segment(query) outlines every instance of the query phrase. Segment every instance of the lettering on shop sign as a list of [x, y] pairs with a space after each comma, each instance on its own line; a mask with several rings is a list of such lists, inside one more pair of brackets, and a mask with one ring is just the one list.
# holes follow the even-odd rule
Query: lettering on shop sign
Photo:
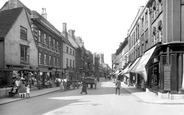
[[170, 74], [171, 69], [171, 65], [167, 64], [165, 65], [164, 66], [164, 90], [166, 91], [170, 91], [170, 80], [171, 72]]

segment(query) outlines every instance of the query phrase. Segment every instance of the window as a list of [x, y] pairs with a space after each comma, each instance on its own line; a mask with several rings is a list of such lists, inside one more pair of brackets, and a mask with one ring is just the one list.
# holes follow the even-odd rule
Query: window
[[57, 58], [57, 67], [59, 67], [59, 58]]
[[162, 34], [163, 30], [163, 27], [161, 19], [158, 23], [158, 32], [159, 30], [158, 34], [158, 38], [159, 42], [162, 42], [162, 36], [163, 32]]
[[44, 65], [47, 65], [46, 60], [48, 59], [46, 58], [47, 56], [45, 53], [44, 55]]
[[49, 47], [51, 47], [51, 37], [49, 35]]
[[47, 37], [45, 33], [44, 34], [44, 44], [47, 45]]
[[31, 29], [33, 33], [34, 38], [37, 42], [38, 38], [38, 30], [36, 26], [37, 25], [32, 24], [31, 27]]
[[55, 49], [55, 39], [53, 39], [53, 49]]
[[70, 54], [72, 54], [72, 49], [70, 49]]
[[153, 43], [154, 44], [155, 44], [156, 38], [156, 27], [153, 27], [152, 39]]
[[70, 58], [70, 67], [72, 67], [72, 60]]
[[39, 59], [38, 62], [39, 60], [39, 65], [41, 65], [41, 53], [39, 53]]
[[52, 63], [52, 58], [53, 57], [49, 56], [49, 64], [51, 67]]
[[75, 53], [73, 49], [73, 55], [74, 57], [74, 53]]
[[59, 45], [57, 40], [56, 45], [56, 49], [59, 50], [59, 46], [57, 45]]
[[159, 4], [159, 11], [160, 13], [163, 9], [163, 1], [162, 0], [158, 0]]
[[56, 60], [54, 56], [53, 59], [53, 66], [55, 66]]
[[74, 64], [75, 61], [73, 59], [73, 69], [75, 66], [75, 62]]
[[66, 53], [68, 53], [69, 48], [67, 46], [66, 49]]
[[41, 32], [42, 31], [38, 30], [38, 42], [41, 42]]
[[21, 63], [25, 63], [24, 64], [28, 63], [29, 58], [27, 50], [28, 50], [28, 46], [22, 45], [20, 45], [20, 59]]
[[24, 40], [27, 40], [27, 29], [21, 26], [20, 27], [20, 38]]
[[68, 67], [68, 58], [66, 58], [66, 67]]

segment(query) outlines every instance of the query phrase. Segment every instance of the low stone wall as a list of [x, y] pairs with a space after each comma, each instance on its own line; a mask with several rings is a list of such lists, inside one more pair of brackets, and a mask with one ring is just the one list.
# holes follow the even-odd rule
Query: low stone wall
[[9, 95], [10, 90], [11, 92], [11, 88], [0, 88], [0, 98], [8, 97]]

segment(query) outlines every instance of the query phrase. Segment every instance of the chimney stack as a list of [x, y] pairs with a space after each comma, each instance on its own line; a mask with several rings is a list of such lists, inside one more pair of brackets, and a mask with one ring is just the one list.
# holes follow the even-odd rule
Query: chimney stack
[[67, 23], [63, 23], [63, 32], [67, 32]]
[[8, 3], [9, 10], [10, 9], [17, 8], [18, 6], [18, 0], [9, 0]]
[[69, 33], [72, 37], [73, 39], [75, 37], [74, 32], [75, 34], [75, 30], [69, 29], [71, 30], [68, 30]]
[[41, 14], [46, 20], [47, 18], [46, 8], [42, 8], [42, 14]]

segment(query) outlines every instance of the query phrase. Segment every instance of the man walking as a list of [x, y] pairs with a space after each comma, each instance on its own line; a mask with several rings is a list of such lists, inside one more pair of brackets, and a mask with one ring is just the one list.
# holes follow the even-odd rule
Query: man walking
[[117, 96], [117, 92], [119, 96], [120, 94], [120, 92], [121, 82], [119, 78], [120, 77], [118, 77], [115, 83], [116, 87], [116, 92], [115, 93]]
[[82, 88], [81, 95], [83, 91], [84, 92], [87, 94], [87, 85], [85, 81], [86, 80], [83, 80], [82, 84]]

